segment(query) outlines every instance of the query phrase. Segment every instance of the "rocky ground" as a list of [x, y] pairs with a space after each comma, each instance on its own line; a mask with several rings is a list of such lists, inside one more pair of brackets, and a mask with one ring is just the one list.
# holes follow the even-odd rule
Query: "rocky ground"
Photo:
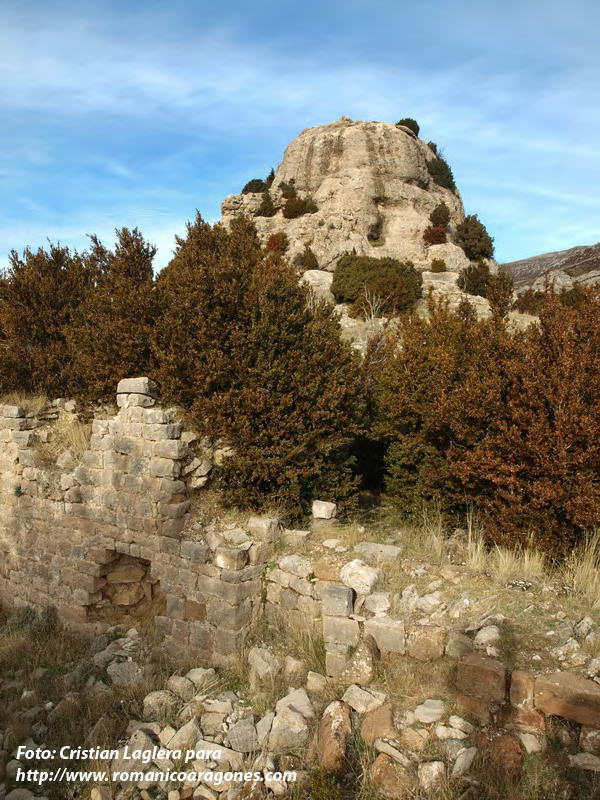
[[[277, 586], [281, 575], [296, 576], [296, 590], [322, 586], [323, 613], [339, 614], [345, 587], [352, 589], [347, 621], [375, 631], [401, 617], [406, 651], [401, 657], [380, 647], [362, 681], [335, 680], [327, 666], [331, 646], [314, 631], [298, 635], [292, 627], [257, 625], [239, 661], [220, 671], [191, 663], [168, 663], [149, 627], [115, 626], [91, 639], [66, 631], [52, 615], [23, 612], [3, 618], [0, 632], [0, 798], [80, 798], [103, 800], [253, 799], [286, 795], [294, 800], [438, 798], [444, 800], [487, 798], [595, 798], [600, 796], [600, 732], [595, 724], [576, 722], [560, 709], [544, 715], [527, 707], [530, 675], [550, 676], [561, 670], [593, 686], [600, 683], [599, 613], [574, 569], [551, 573], [538, 558], [484, 552], [475, 538], [460, 530], [450, 535], [435, 524], [408, 529], [387, 518], [362, 526], [323, 521], [308, 531], [285, 531], [269, 572], [269, 586]], [[42, 787], [15, 781], [19, 769], [57, 767], [51, 760], [17, 758], [19, 744], [32, 747], [101, 746], [120, 749], [112, 762], [71, 760], [71, 769], [136, 768], [148, 776], [128, 784], [119, 781], [57, 782]], [[156, 781], [149, 772], [178, 768], [177, 761], [157, 754], [152, 763], [124, 762], [125, 746], [130, 750], [159, 748], [221, 751], [218, 758], [193, 759], [185, 768], [217, 772], [253, 772], [253, 779], [244, 783], [231, 777], [182, 781]], [[510, 700], [513, 710], [521, 704], [517, 725], [497, 707], [487, 717], [478, 704], [466, 708], [464, 697], [475, 697], [480, 683], [487, 693], [501, 670], [512, 673]], [[279, 594], [267, 588], [265, 602]]]

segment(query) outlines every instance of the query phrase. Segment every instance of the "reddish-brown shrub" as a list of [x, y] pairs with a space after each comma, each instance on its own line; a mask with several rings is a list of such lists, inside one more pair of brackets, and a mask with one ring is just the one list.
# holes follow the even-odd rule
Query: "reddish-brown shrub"
[[425, 230], [423, 234], [423, 239], [427, 245], [433, 245], [446, 243], [447, 237], [445, 226], [439, 225], [430, 225]]
[[529, 327], [519, 339], [510, 366], [505, 394], [506, 402], [493, 429], [479, 449], [464, 459], [460, 472], [464, 480], [484, 488], [478, 501], [485, 517], [488, 534], [494, 542], [511, 545], [524, 543], [532, 531], [539, 547], [556, 556], [564, 555], [581, 537], [585, 530], [590, 530], [600, 522], [600, 358], [600, 291], [587, 291], [587, 303], [573, 308], [564, 307], [557, 297], [550, 297], [540, 313], [540, 323]]
[[281, 255], [283, 255], [287, 250], [289, 246], [289, 240], [285, 232], [278, 232], [270, 235], [267, 240], [265, 247], [267, 251]]

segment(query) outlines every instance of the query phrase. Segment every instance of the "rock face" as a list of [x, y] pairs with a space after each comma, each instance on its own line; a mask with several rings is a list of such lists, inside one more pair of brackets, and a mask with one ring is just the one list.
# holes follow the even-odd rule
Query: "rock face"
[[[333, 270], [340, 255], [353, 249], [360, 255], [408, 259], [421, 269], [427, 269], [434, 258], [444, 258], [450, 270], [457, 271], [468, 263], [462, 250], [450, 243], [428, 247], [423, 241], [423, 232], [429, 225], [429, 215], [438, 204], [445, 202], [450, 211], [449, 236], [464, 216], [460, 195], [433, 183], [426, 164], [436, 156], [428, 145], [404, 127], [381, 122], [353, 121], [343, 116], [337, 122], [306, 129], [288, 145], [282, 162], [277, 169], [270, 193], [277, 211], [273, 217], [255, 217], [256, 226], [263, 239], [276, 232], [284, 231], [290, 239], [289, 255], [291, 259], [303, 252], [305, 246], [310, 246], [321, 270]], [[283, 215], [282, 184], [293, 184], [300, 198], [312, 197], [318, 210], [294, 219], [286, 219]], [[261, 193], [228, 196], [222, 203], [223, 222], [228, 223], [233, 216], [242, 213], [253, 216], [261, 202]]]

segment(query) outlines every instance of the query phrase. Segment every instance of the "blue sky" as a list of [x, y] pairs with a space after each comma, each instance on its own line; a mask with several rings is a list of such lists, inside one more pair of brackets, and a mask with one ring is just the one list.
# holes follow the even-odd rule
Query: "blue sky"
[[392, 122], [409, 115], [420, 121], [422, 138], [438, 142], [452, 167], [468, 213], [478, 213], [495, 239], [498, 260], [505, 261], [600, 240], [600, 46], [600, 4], [595, 0], [419, 0], [319, 0], [210, 3], [191, 0], [128, 2], [0, 0], [0, 266], [11, 249], [44, 245], [48, 239], [81, 248], [91, 232], [112, 243], [114, 227], [138, 225], [149, 240], [159, 245], [158, 266], [168, 262], [175, 236], [198, 209], [207, 219], [218, 220], [221, 199], [277, 164], [288, 141], [305, 128], [346, 116]]

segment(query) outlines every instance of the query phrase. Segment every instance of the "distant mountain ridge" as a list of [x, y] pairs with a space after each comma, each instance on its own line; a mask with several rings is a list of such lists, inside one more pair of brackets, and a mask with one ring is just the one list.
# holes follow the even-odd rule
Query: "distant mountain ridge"
[[529, 288], [536, 290], [544, 288], [546, 282], [553, 284], [557, 289], [568, 288], [577, 282], [583, 285], [596, 283], [600, 282], [600, 242], [590, 246], [578, 246], [561, 251], [547, 253], [521, 260], [506, 263], [502, 265], [512, 276], [518, 293]]

